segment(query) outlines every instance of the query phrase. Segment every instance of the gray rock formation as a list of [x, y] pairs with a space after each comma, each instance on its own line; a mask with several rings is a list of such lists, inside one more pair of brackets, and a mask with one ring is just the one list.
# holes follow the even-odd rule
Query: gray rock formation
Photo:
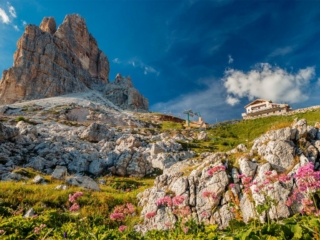
[[119, 74], [117, 74], [116, 79], [112, 82], [105, 86], [104, 93], [107, 99], [108, 99], [116, 105], [119, 106], [124, 109], [133, 110], [143, 110], [147, 111], [148, 109], [148, 100], [139, 93], [138, 90], [133, 87], [132, 81], [130, 77], [123, 77]]
[[98, 185], [94, 180], [89, 177], [85, 176], [71, 176], [73, 177], [69, 177], [66, 179], [66, 183], [70, 185], [81, 187], [89, 189], [96, 191], [100, 191], [100, 189]]
[[106, 126], [99, 124], [95, 123], [93, 123], [81, 134], [81, 138], [85, 139], [91, 142], [98, 142], [104, 139], [108, 139], [107, 140], [113, 137], [114, 135], [113, 131], [109, 131], [106, 127]]
[[69, 93], [85, 91], [91, 89], [100, 88], [110, 81], [108, 80], [109, 68], [109, 63], [107, 58], [103, 52], [99, 49], [96, 41], [88, 31], [85, 21], [80, 15], [73, 14], [66, 16], [63, 22], [56, 31], [55, 21], [52, 17], [44, 19], [40, 26], [31, 25], [27, 25], [24, 33], [17, 43], [18, 48], [14, 55], [14, 66], [3, 72], [2, 80], [0, 83], [0, 103], [12, 103], [17, 101], [49, 97], [61, 95]]
[[55, 179], [64, 180], [66, 178], [67, 174], [67, 168], [63, 166], [56, 166], [56, 167], [52, 174], [51, 173], [51, 178]]
[[16, 128], [12, 128], [4, 126], [1, 122], [0, 124], [0, 141], [9, 140], [15, 137], [19, 134], [19, 130]]
[[[146, 190], [138, 195], [139, 205], [143, 207], [141, 215], [145, 223], [135, 226], [135, 230], [143, 232], [153, 229], [166, 229], [166, 221], [171, 217], [179, 217], [173, 211], [174, 207], [167, 206], [163, 208], [153, 204], [158, 200], [164, 197], [183, 196], [185, 200], [181, 207], [189, 207], [190, 215], [197, 221], [213, 224], [218, 224], [220, 229], [227, 227], [230, 221], [237, 216], [246, 222], [256, 218], [265, 223], [267, 215], [270, 219], [284, 219], [297, 212], [296, 208], [285, 205], [288, 198], [296, 188], [294, 175], [299, 168], [309, 162], [314, 162], [315, 166], [319, 166], [319, 150], [318, 129], [307, 125], [306, 120], [294, 121], [293, 127], [270, 131], [255, 140], [250, 153], [245, 153], [237, 158], [238, 166], [224, 171], [223, 162], [227, 162], [231, 152], [247, 152], [246, 147], [242, 144], [227, 154], [219, 153], [211, 153], [201, 154], [202, 161], [195, 161], [191, 159], [173, 162], [168, 168], [164, 168], [163, 174], [157, 177], [152, 188]], [[151, 156], [160, 156], [166, 152], [160, 143], [152, 143]], [[257, 206], [265, 204], [267, 200], [271, 204], [268, 210], [258, 213]], [[154, 213], [154, 217], [147, 217], [147, 213]], [[209, 173], [209, 169], [215, 169]]]

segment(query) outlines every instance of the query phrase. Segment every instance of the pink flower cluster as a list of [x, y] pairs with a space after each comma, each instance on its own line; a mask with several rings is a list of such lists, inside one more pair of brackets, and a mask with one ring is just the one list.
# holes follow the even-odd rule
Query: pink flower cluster
[[0, 234], [4, 234], [5, 232], [5, 231], [1, 229], [0, 232]]
[[117, 229], [121, 232], [122, 232], [126, 230], [127, 228], [127, 226], [123, 225], [122, 225]]
[[80, 208], [80, 206], [76, 203], [75, 203], [68, 209], [72, 212], [74, 212], [79, 210]]
[[176, 209], [173, 210], [173, 213], [182, 217], [186, 217], [190, 215], [191, 214], [191, 210], [189, 206], [186, 206]]
[[136, 210], [133, 204], [129, 203], [127, 203], [125, 204], [116, 206], [112, 214], [110, 214], [110, 219], [113, 220], [120, 221], [124, 221], [125, 217], [129, 215], [133, 215], [134, 214]]
[[122, 213], [112, 213], [111, 215], [110, 213], [110, 218], [111, 220], [120, 221], [124, 221], [125, 217], [126, 216]]
[[226, 169], [226, 167], [222, 165], [218, 165], [220, 166], [216, 166], [210, 169], [209, 169], [207, 173], [209, 173], [207, 174], [211, 176], [215, 173], [221, 171], [225, 171]]
[[41, 230], [46, 227], [46, 224], [42, 224], [38, 227], [35, 227], [34, 229], [34, 233], [39, 234], [40, 234]]
[[[156, 205], [159, 207], [163, 206], [165, 207], [169, 207], [173, 208], [172, 211], [173, 213], [181, 216], [184, 217], [188, 216], [190, 213], [190, 208], [189, 206], [179, 207], [185, 201], [185, 197], [183, 196], [176, 196], [172, 198], [169, 196], [165, 196], [161, 198], [160, 198], [156, 201]], [[150, 219], [156, 216], [157, 212], [156, 211], [154, 212], [150, 212], [145, 215], [147, 219]]]
[[299, 168], [294, 176], [296, 180], [297, 187], [292, 194], [288, 199], [286, 203], [287, 206], [291, 206], [295, 204], [301, 204], [302, 208], [301, 213], [311, 215], [309, 214], [314, 214], [318, 215], [319, 213], [316, 208], [316, 203], [312, 199], [314, 193], [320, 190], [320, 172], [314, 170], [314, 166], [312, 162], [311, 162]]
[[73, 194], [69, 194], [69, 202], [74, 203], [78, 200], [77, 199], [83, 196], [83, 193], [81, 192], [77, 192], [75, 193], [72, 195]]
[[242, 182], [244, 186], [245, 187], [244, 192], [249, 193], [251, 192], [250, 188], [251, 186], [255, 186], [254, 190], [253, 191], [257, 193], [262, 193], [266, 194], [267, 191], [270, 190], [274, 189], [273, 184], [278, 181], [284, 183], [288, 182], [291, 178], [288, 176], [284, 174], [282, 174], [278, 175], [276, 172], [268, 171], [266, 172], [265, 173], [265, 177], [264, 181], [258, 182], [256, 181], [252, 182], [252, 177], [248, 177], [243, 174], [239, 175], [240, 177], [238, 178], [242, 178]]
[[150, 212], [146, 214], [146, 218], [150, 219], [154, 217], [155, 215], [156, 217], [157, 212]]
[[69, 202], [73, 203], [73, 205], [68, 209], [72, 212], [78, 211], [80, 208], [79, 204], [76, 202], [79, 198], [83, 196], [83, 193], [81, 192], [77, 192], [75, 193], [72, 195], [73, 194], [69, 194]]
[[166, 196], [162, 198], [160, 198], [156, 201], [156, 205], [159, 207], [160, 206], [165, 206], [172, 207], [172, 200], [170, 196]]
[[213, 199], [217, 199], [218, 197], [215, 193], [208, 191], [204, 191], [202, 194], [203, 197], [207, 198], [211, 197]]
[[172, 198], [172, 201], [173, 205], [178, 206], [182, 204], [184, 202], [185, 198], [184, 196], [176, 196]]

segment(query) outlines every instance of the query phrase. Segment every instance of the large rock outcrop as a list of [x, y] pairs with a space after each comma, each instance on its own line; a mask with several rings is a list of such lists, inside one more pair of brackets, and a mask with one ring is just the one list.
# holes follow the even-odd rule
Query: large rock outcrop
[[138, 90], [133, 87], [132, 81], [130, 77], [124, 77], [119, 74], [118, 73], [114, 82], [108, 84], [105, 89], [104, 92], [105, 96], [112, 102], [116, 105], [119, 106], [124, 109], [133, 110], [139, 109], [142, 110], [148, 110], [148, 100], [142, 95], [138, 92]]
[[[226, 228], [232, 219], [242, 220], [246, 223], [253, 219], [258, 219], [262, 222], [266, 222], [268, 218], [272, 220], [287, 218], [301, 210], [301, 205], [291, 205], [289, 200], [297, 189], [298, 179], [295, 175], [300, 167], [312, 162], [315, 170], [319, 171], [320, 153], [320, 139], [318, 125], [314, 127], [308, 125], [305, 119], [295, 120], [291, 127], [269, 131], [253, 141], [253, 147], [249, 152], [243, 144], [226, 153], [209, 153], [200, 155], [201, 161], [189, 158], [183, 161], [176, 161], [167, 168], [163, 168], [163, 174], [155, 179], [154, 186], [138, 194], [139, 204], [142, 208], [141, 217], [145, 219], [143, 224], [134, 226], [136, 230], [143, 232], [154, 229], [168, 229], [167, 223], [169, 218], [173, 224], [179, 217], [183, 223], [190, 216], [198, 222], [218, 225], [220, 229]], [[229, 167], [229, 163], [234, 153], [245, 152], [237, 158], [237, 166]], [[153, 143], [150, 151], [159, 155], [164, 151]], [[173, 204], [175, 198], [185, 199], [180, 203]], [[262, 206], [267, 204], [269, 208], [260, 212]], [[155, 204], [163, 202], [163, 198], [171, 204]]]
[[96, 89], [103, 90], [105, 84], [109, 82], [108, 78], [109, 70], [109, 63], [105, 54], [99, 49], [96, 41], [88, 31], [85, 21], [79, 14], [67, 15], [57, 30], [54, 18], [50, 17], [43, 20], [39, 27], [31, 24], [26, 26], [24, 34], [19, 40], [17, 44], [17, 50], [14, 55], [14, 66], [3, 72], [2, 79], [0, 83], [0, 104], [5, 104], [25, 100], [44, 98], [56, 96], [71, 93], [85, 91], [89, 89]]

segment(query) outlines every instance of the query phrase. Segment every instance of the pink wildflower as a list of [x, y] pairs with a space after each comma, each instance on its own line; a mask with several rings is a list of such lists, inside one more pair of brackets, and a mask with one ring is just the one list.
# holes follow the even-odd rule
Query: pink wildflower
[[185, 227], [183, 230], [185, 234], [187, 234], [189, 229], [188, 227]]
[[165, 225], [165, 226], [170, 227], [171, 225], [171, 223], [170, 222], [166, 222]]
[[34, 229], [34, 233], [36, 234], [40, 234], [40, 231], [47, 226], [45, 224], [41, 224], [39, 227], [35, 227]]
[[122, 224], [119, 228], [119, 231], [122, 232], [126, 230], [127, 228], [127, 226], [123, 225]]
[[211, 199], [215, 199], [213, 200], [218, 199], [218, 196], [216, 194], [212, 193], [211, 197], [213, 198]]
[[204, 211], [200, 214], [203, 216], [208, 216], [207, 212], [205, 211]]
[[154, 215], [155, 217], [157, 213], [155, 212], [150, 212], [146, 214], [146, 218], [150, 219], [154, 217]]
[[69, 210], [72, 212], [78, 211], [80, 208], [80, 206], [76, 203], [74, 203], [70, 208]]
[[245, 185], [250, 183], [252, 179], [252, 177], [243, 177], [242, 179], [242, 183], [245, 184]]
[[37, 227], [34, 228], [34, 233], [36, 234], [40, 234], [40, 231], [41, 229]]
[[110, 218], [111, 220], [122, 221], [124, 220], [124, 214], [122, 213], [112, 213], [111, 215], [110, 213]]
[[230, 189], [231, 188], [235, 187], [235, 185], [236, 184], [232, 183], [230, 184], [229, 185]]
[[73, 203], [77, 201], [76, 200], [82, 196], [83, 196], [83, 193], [81, 192], [77, 192], [75, 193], [72, 195], [73, 194], [69, 194], [69, 202]]
[[180, 214], [182, 217], [186, 217], [190, 215], [191, 211], [189, 206], [186, 206], [180, 209]]
[[156, 205], [159, 206], [166, 206], [171, 207], [172, 205], [172, 201], [170, 197], [168, 196], [164, 196], [166, 197], [161, 198], [156, 201]]
[[212, 192], [208, 191], [204, 191], [202, 194], [202, 196], [206, 198], [211, 196], [212, 194]]
[[178, 206], [182, 204], [184, 202], [185, 198], [184, 196], [176, 196], [175, 198], [174, 196], [172, 200], [173, 204], [173, 205]]
[[269, 176], [270, 175], [273, 173], [271, 171], [267, 171], [266, 173], [265, 171], [265, 175]]
[[225, 171], [226, 169], [226, 167], [222, 165], [218, 166], [216, 166], [210, 169], [209, 169], [207, 173], [208, 173], [208, 175], [212, 176], [213, 174], [219, 171]]
[[288, 176], [284, 174], [282, 174], [278, 176], [278, 179], [279, 181], [284, 183], [289, 181], [291, 178]]
[[0, 232], [0, 234], [4, 234], [5, 232], [5, 231], [1, 229]]
[[127, 207], [129, 213], [131, 214], [135, 212], [135, 208], [133, 204], [129, 203], [126, 203], [126, 207]]

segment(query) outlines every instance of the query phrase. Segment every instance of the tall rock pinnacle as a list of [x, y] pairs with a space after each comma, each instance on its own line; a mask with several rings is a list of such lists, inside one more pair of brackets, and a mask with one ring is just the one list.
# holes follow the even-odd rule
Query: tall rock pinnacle
[[17, 43], [17, 49], [14, 55], [14, 66], [7, 70], [4, 70], [0, 84], [0, 104], [12, 103], [18, 101], [51, 97], [69, 93], [85, 91], [89, 89], [98, 89], [103, 90], [104, 86], [109, 82], [109, 63], [105, 54], [99, 49], [96, 41], [88, 31], [85, 21], [80, 15], [74, 14], [66, 16], [62, 24], [56, 30], [56, 25], [55, 21], [52, 17], [44, 18], [39, 27], [34, 25], [27, 25], [24, 33]]

